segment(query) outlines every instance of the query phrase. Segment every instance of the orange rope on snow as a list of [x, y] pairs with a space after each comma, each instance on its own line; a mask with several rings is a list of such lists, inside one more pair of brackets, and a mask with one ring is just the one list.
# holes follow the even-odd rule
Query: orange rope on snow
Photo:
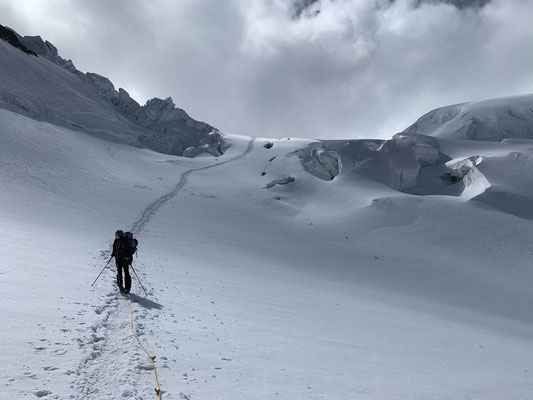
[[163, 399], [162, 398], [161, 388], [159, 382], [156, 368], [155, 361], [156, 356], [152, 356], [146, 349], [141, 342], [134, 329], [134, 318], [133, 309], [130, 302], [127, 298], [123, 296], [129, 306], [131, 318], [130, 325], [132, 334], [133, 334], [140, 346], [149, 358], [153, 368], [154, 373], [157, 386], [154, 390], [159, 400]]

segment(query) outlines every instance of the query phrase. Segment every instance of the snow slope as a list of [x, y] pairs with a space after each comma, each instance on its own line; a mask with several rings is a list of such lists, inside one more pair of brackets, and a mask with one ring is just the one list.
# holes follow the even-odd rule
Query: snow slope
[[[89, 291], [95, 273], [102, 265], [101, 251], [107, 258], [109, 231], [139, 218], [138, 204], [151, 204], [155, 198], [175, 190], [177, 178], [186, 165], [198, 167], [209, 161], [200, 159], [198, 163], [183, 161], [173, 165], [176, 157], [100, 140], [87, 135], [30, 119], [4, 110], [0, 110], [1, 215], [3, 228], [1, 238], [6, 247], [2, 271], [2, 319], [7, 334], [2, 339], [6, 349], [11, 349], [1, 374], [3, 391], [5, 382], [11, 382], [17, 390], [11, 394], [16, 398], [23, 395], [20, 390], [35, 379], [35, 374], [57, 375], [58, 383], [78, 374], [83, 359], [93, 357], [99, 342], [98, 330], [106, 325], [107, 296]], [[52, 390], [60, 398], [69, 398], [63, 390], [74, 390], [61, 386]], [[44, 389], [37, 387], [25, 390], [24, 395]], [[224, 161], [208, 160], [215, 165]]]
[[[96, 92], [81, 86], [68, 105], [60, 96], [83, 81], [45, 59], [29, 56], [0, 42], [0, 67], [29, 63], [26, 72], [8, 71], [0, 77], [0, 93], [28, 102], [28, 110], [7, 101], [0, 103], [0, 238], [3, 250], [0, 266], [0, 333], [3, 361], [0, 365], [0, 398], [89, 399], [153, 399], [155, 383], [149, 361], [130, 332], [130, 313], [127, 302], [117, 291], [112, 265], [90, 286], [109, 258], [115, 229], [132, 229], [141, 244], [133, 265], [149, 294], [145, 296], [134, 275], [131, 296], [135, 329], [146, 348], [155, 356], [164, 399], [437, 399], [530, 399], [533, 392], [533, 347], [531, 223], [533, 140], [474, 141], [429, 131], [400, 134], [389, 140], [322, 141], [290, 138], [275, 140], [261, 138], [261, 132], [250, 132], [251, 137], [223, 136], [230, 147], [219, 157], [185, 158], [131, 146], [123, 118]], [[64, 123], [71, 119], [84, 120], [84, 130]], [[17, 74], [36, 73], [27, 87]], [[34, 105], [49, 114], [29, 115]]]

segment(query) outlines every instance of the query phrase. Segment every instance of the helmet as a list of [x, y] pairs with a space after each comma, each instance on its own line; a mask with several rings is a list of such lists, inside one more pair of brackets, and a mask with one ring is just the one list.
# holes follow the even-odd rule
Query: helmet
[[124, 237], [123, 236], [123, 232], [122, 230], [118, 230], [114, 233], [120, 238]]

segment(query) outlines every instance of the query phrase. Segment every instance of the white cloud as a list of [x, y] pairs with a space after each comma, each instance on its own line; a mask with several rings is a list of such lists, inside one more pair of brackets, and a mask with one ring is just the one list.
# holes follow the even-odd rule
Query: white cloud
[[160, 1], [19, 1], [15, 3], [0, 0], [1, 24], [13, 26], [20, 34], [40, 34], [56, 45], [64, 57], [72, 58], [78, 68], [101, 73], [144, 101], [148, 98], [172, 96], [177, 104], [195, 117], [230, 132], [271, 136], [359, 137], [384, 137], [392, 135], [432, 108], [458, 102], [533, 91], [533, 54], [530, 50], [533, 34], [529, 18], [533, 13], [533, 2], [525, 0], [493, 0], [482, 7], [455, 7], [451, 4], [413, 0], [323, 0], [314, 4], [298, 18], [294, 18], [294, 8], [290, 2], [281, 0], [206, 0], [190, 2]]

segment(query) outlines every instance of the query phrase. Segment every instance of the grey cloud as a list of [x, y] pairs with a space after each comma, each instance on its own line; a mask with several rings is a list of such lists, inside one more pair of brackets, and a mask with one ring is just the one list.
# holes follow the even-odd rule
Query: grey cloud
[[[320, 0], [294, 0], [291, 7], [291, 18], [297, 18], [301, 16], [311, 9], [314, 5], [319, 5]], [[319, 12], [319, 7], [310, 14], [315, 17]]]
[[[292, 17], [296, 18], [302, 16], [314, 17], [320, 13], [320, 6], [321, 0], [300, 0], [293, 0], [291, 10]], [[436, 4], [440, 3], [451, 4], [459, 9], [474, 8], [482, 7], [490, 2], [492, 0], [415, 0], [414, 5], [418, 7], [422, 4]], [[384, 5], [391, 4], [397, 0], [385, 0]], [[323, 1], [329, 1], [327, 0], [322, 0]]]
[[40, 2], [39, 12], [32, 16], [4, 0], [0, 0], [0, 10], [7, 10], [0, 23], [11, 26], [23, 35], [38, 34], [55, 44], [64, 58], [71, 58], [79, 69], [104, 74], [143, 103], [147, 98], [172, 96], [177, 106], [185, 109], [193, 118], [203, 120], [228, 132], [269, 136], [358, 137], [385, 137], [400, 131], [430, 109], [453, 103], [533, 91], [533, 55], [529, 50], [533, 32], [527, 17], [533, 13], [533, 3], [523, 0], [462, 1], [372, 0], [299, 0], [292, 3], [281, 0], [253, 0], [180, 2], [108, 1]]
[[482, 7], [490, 2], [492, 0], [419, 0], [420, 3], [424, 2], [427, 3], [437, 3], [439, 2], [451, 4], [460, 9], [464, 9], [472, 7]]

